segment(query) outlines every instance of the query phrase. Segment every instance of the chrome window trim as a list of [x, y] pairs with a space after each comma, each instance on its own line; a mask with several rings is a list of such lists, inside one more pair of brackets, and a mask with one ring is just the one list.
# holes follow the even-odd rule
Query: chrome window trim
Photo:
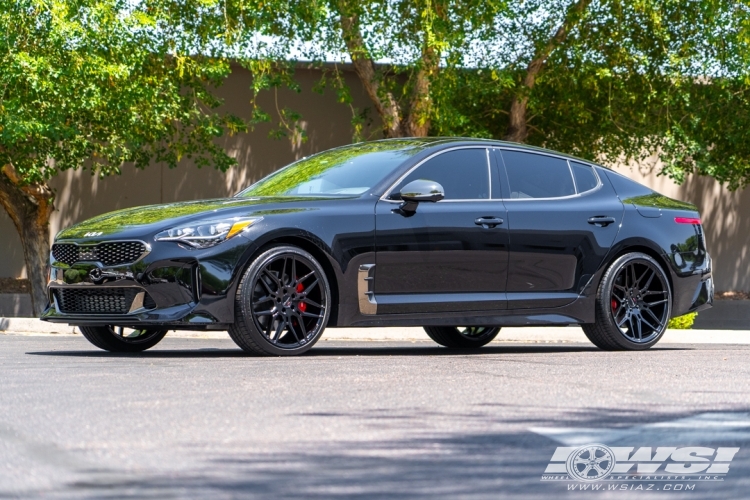
[[[445, 203], [468, 202], [497, 202], [502, 200], [499, 197], [494, 199], [457, 199], [447, 200], [443, 199], [436, 203]], [[393, 200], [381, 198], [378, 200], [380, 201], [399, 204], [404, 203], [399, 200]]]
[[576, 194], [558, 197], [532, 198], [503, 198], [504, 202], [510, 201], [517, 202], [539, 201], [562, 200], [575, 198], [592, 193], [599, 190], [603, 185], [600, 178], [593, 165], [583, 161], [573, 160], [577, 162], [590, 167], [592, 170], [597, 181], [597, 186], [582, 193], [578, 192], [577, 187], [570, 163], [568, 158], [553, 154], [544, 152], [530, 151], [526, 149], [509, 147], [497, 147], [496, 149], [503, 151], [504, 150], [521, 152], [531, 154], [535, 154], [552, 157], [556, 159], [565, 160], [568, 166], [573, 181]]
[[488, 177], [489, 195], [489, 199], [491, 200], [493, 199], [492, 192], [492, 166], [490, 158], [490, 153], [489, 148], [485, 148], [488, 171]]
[[575, 179], [575, 176], [573, 172], [572, 167], [569, 160], [567, 158], [566, 160], [566, 164], [567, 166], [573, 182], [575, 194], [580, 194], [579, 189], [578, 191], [577, 183]]
[[567, 159], [569, 167], [572, 174], [572, 168], [571, 161], [578, 163], [582, 165], [587, 166], [591, 169], [594, 175], [597, 182], [597, 185], [593, 188], [583, 192], [578, 191], [577, 183], [573, 174], [574, 183], [576, 187], [577, 194], [581, 195], [592, 192], [599, 189], [603, 184], [594, 165], [587, 163], [583, 161]]
[[491, 169], [489, 154], [489, 146], [469, 145], [465, 146], [458, 146], [438, 151], [423, 159], [401, 176], [393, 183], [378, 200], [393, 203], [402, 203], [402, 200], [392, 200], [387, 198], [397, 186], [409, 175], [415, 170], [425, 163], [438, 155], [457, 150], [468, 149], [485, 149], [486, 153], [486, 165], [487, 169], [489, 186], [488, 199], [463, 199], [441, 200], [436, 203], [453, 202], [466, 202], [468, 201], [475, 202], [498, 201], [500, 199], [492, 199], [492, 192]]
[[[79, 247], [95, 247], [100, 244], [109, 243], [123, 243], [138, 242], [143, 244], [145, 248], [144, 252], [140, 256], [139, 258], [132, 262], [125, 264], [120, 264], [111, 266], [107, 266], [99, 261], [90, 261], [82, 260], [76, 261], [73, 265], [81, 263], [95, 264], [101, 267], [113, 268], [130, 266], [139, 262], [147, 256], [152, 250], [152, 246], [148, 243], [142, 240], [136, 239], [125, 239], [121, 240], [106, 240], [95, 243], [80, 243], [76, 241], [68, 240], [62, 240], [54, 241], [52, 245], [59, 244], [73, 244]], [[52, 254], [52, 248], [50, 248], [50, 254], [54, 258]], [[59, 262], [56, 258], [54, 262]]]

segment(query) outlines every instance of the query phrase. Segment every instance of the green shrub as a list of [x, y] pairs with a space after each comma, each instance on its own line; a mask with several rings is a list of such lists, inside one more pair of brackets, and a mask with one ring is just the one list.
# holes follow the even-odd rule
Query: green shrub
[[697, 317], [698, 312], [693, 312], [677, 317], [675, 317], [669, 320], [668, 327], [670, 329], [691, 329], [696, 317]]

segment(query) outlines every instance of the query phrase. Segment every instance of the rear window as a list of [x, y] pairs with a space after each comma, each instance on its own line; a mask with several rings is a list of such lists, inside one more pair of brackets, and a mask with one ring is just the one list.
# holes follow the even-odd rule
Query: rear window
[[523, 152], [502, 150], [502, 156], [507, 172], [511, 199], [544, 198], [552, 198], [568, 196], [576, 194], [572, 176], [566, 160], [545, 155]]
[[574, 161], [570, 161], [571, 168], [573, 172], [578, 193], [583, 193], [591, 190], [597, 187], [598, 181], [591, 166]]

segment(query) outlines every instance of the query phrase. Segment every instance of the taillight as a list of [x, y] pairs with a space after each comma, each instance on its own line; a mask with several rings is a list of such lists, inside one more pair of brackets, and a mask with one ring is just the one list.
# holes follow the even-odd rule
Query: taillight
[[696, 224], [700, 225], [702, 223], [701, 222], [700, 218], [677, 217], [676, 217], [674, 218], [675, 222], [679, 224]]

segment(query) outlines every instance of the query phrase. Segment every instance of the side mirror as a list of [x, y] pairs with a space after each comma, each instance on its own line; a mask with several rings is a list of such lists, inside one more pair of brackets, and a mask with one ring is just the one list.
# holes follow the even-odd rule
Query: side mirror
[[442, 200], [445, 196], [443, 187], [438, 183], [434, 181], [423, 179], [418, 179], [409, 183], [401, 189], [400, 194], [403, 202], [400, 208], [403, 212], [408, 212], [412, 213], [416, 211], [419, 202], [436, 202]]

